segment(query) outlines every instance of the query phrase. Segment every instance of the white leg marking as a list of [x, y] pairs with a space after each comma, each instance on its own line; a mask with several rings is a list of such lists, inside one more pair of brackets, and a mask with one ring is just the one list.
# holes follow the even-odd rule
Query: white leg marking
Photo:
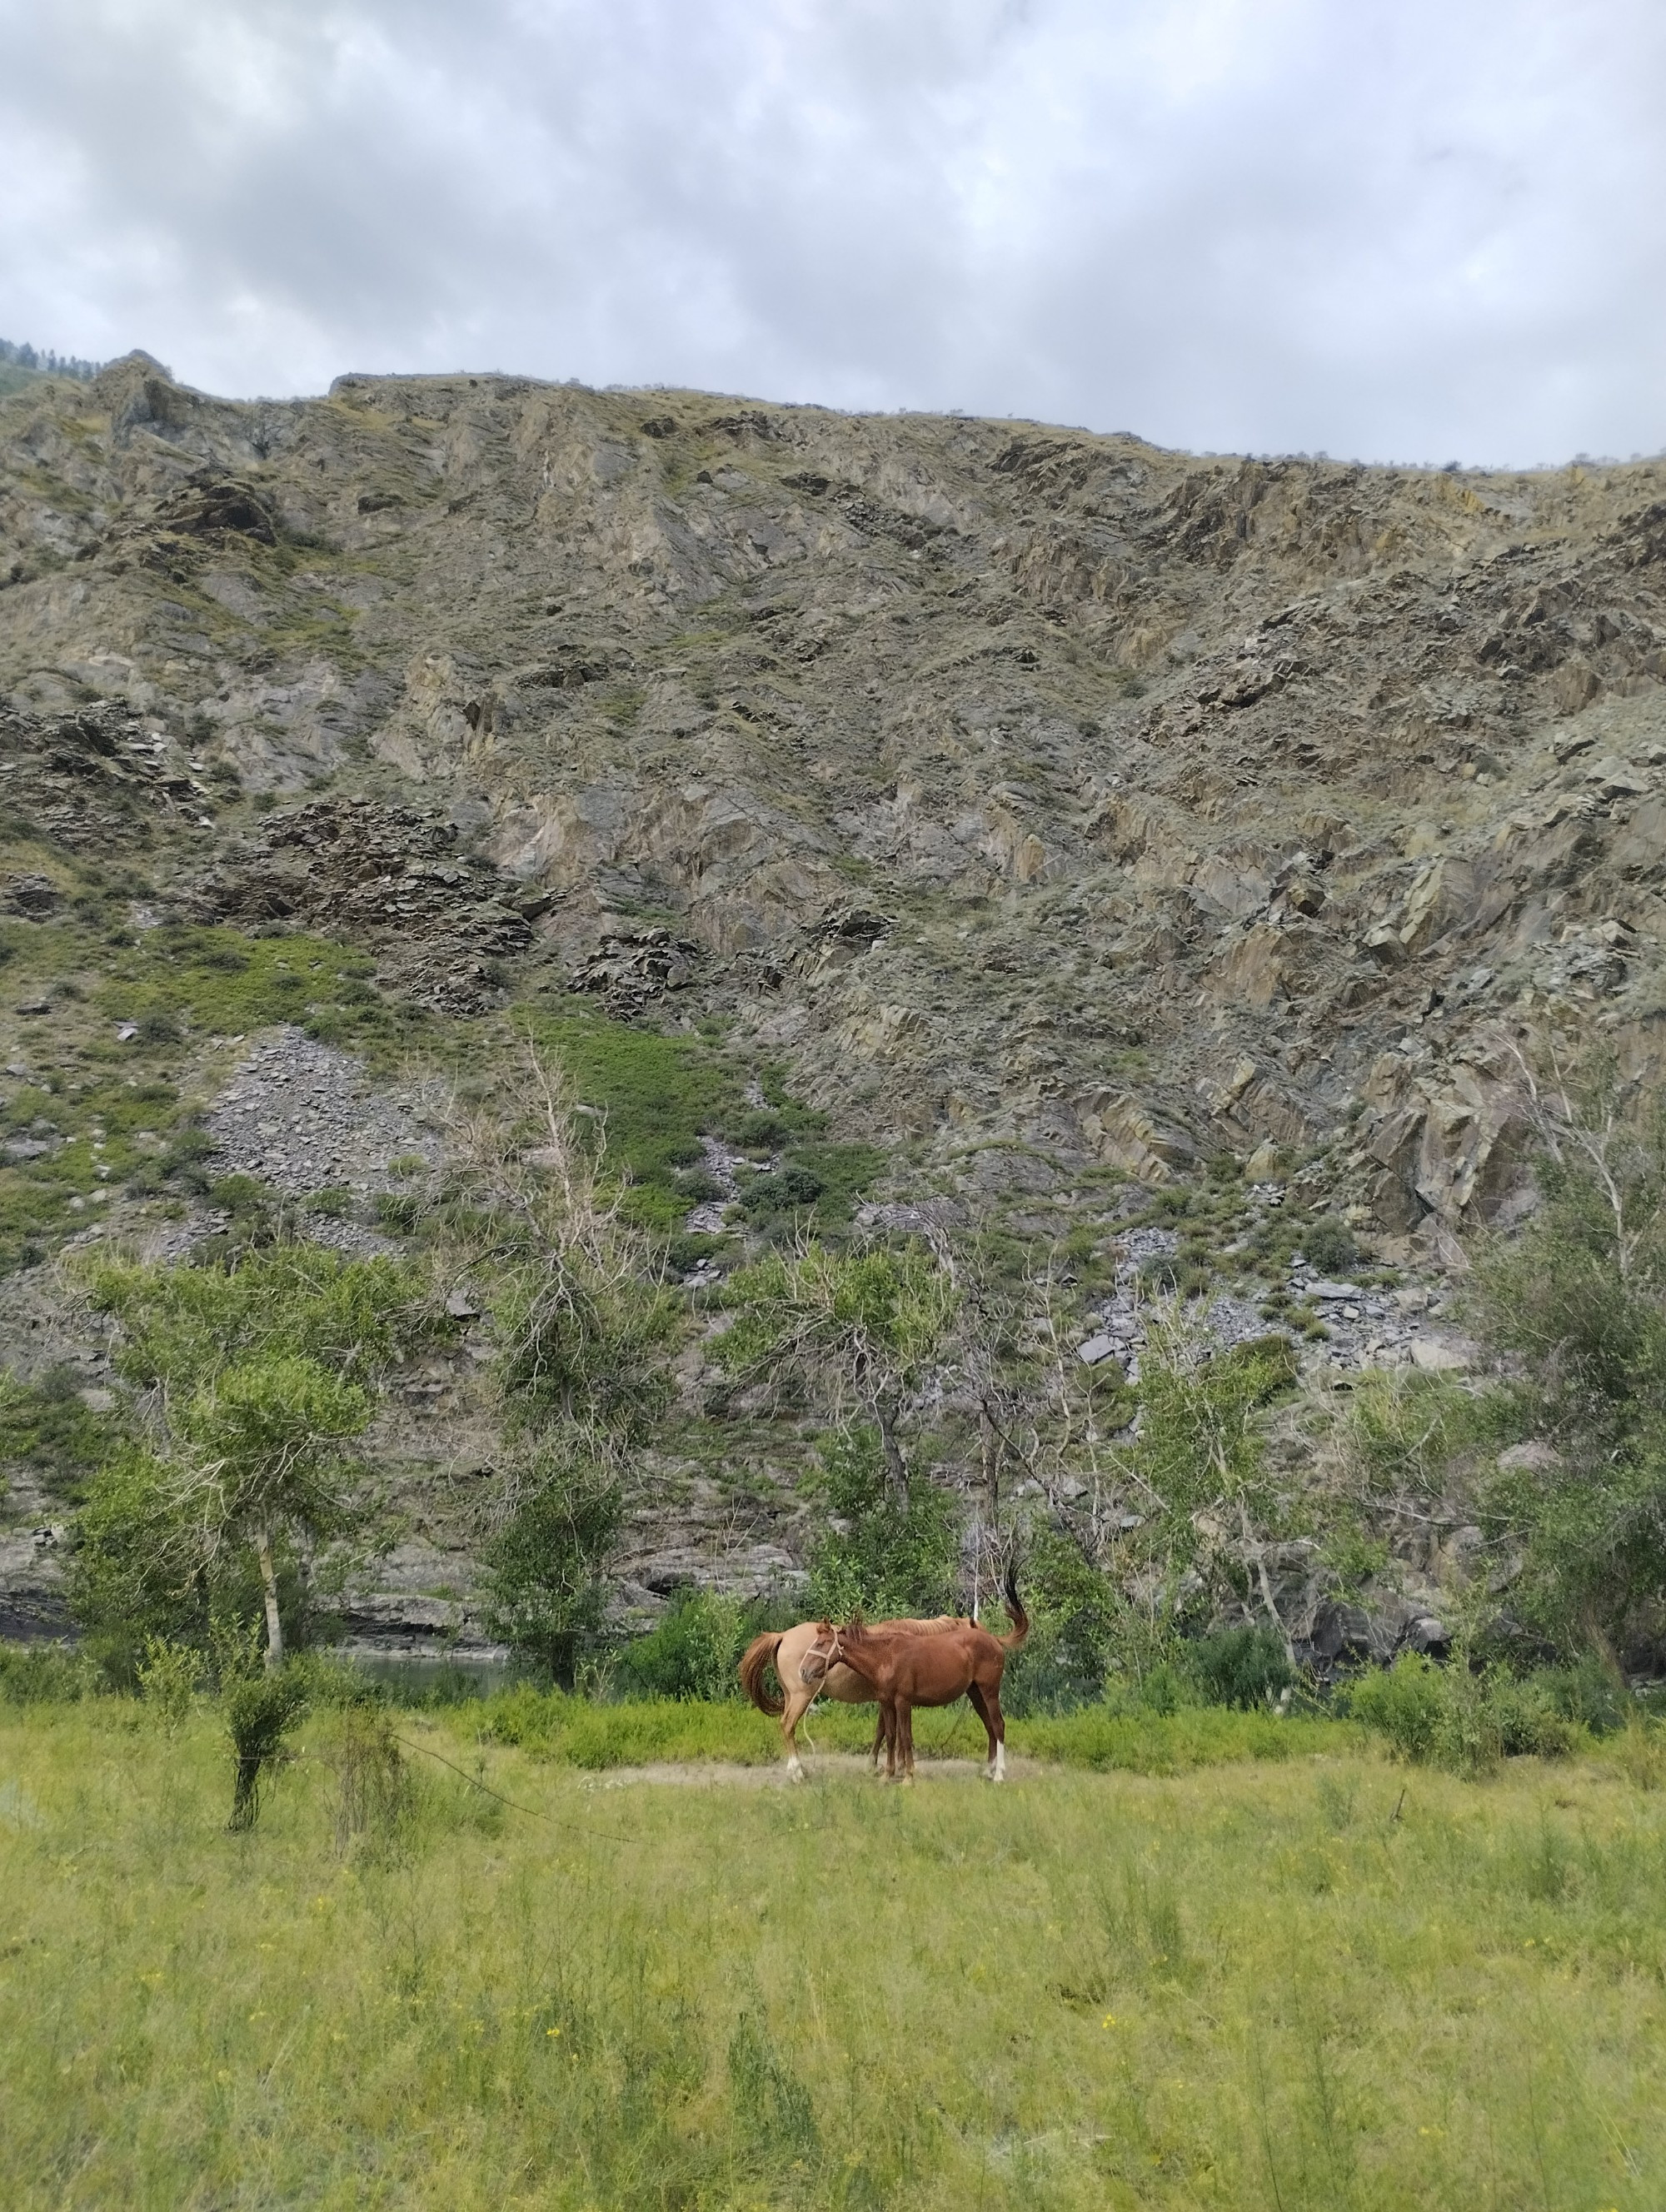
[[992, 1772], [992, 1779], [997, 1783], [1004, 1781], [1006, 1775], [1006, 1765], [1004, 1741], [998, 1741], [995, 1749], [994, 1765]]
[[786, 1771], [789, 1778], [794, 1781], [801, 1781], [804, 1777], [804, 1769], [795, 1750], [790, 1756], [787, 1763]]

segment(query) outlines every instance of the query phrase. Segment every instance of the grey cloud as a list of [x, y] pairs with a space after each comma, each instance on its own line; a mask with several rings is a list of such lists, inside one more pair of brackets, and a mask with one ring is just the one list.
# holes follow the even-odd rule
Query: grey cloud
[[843, 405], [969, 408], [1126, 428], [1187, 447], [1526, 462], [1663, 444], [1666, 15], [1643, 0], [0, 0], [0, 111], [19, 182], [0, 240], [0, 330], [85, 356], [143, 343], [209, 389], [315, 390], [341, 368], [502, 368], [596, 382], [684, 383]]

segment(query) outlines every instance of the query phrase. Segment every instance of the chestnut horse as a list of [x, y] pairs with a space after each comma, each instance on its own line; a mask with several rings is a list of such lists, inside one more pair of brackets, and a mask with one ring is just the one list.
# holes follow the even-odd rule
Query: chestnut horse
[[[766, 1632], [756, 1638], [740, 1659], [738, 1671], [750, 1699], [759, 1711], [781, 1718], [788, 1778], [797, 1782], [804, 1777], [794, 1732], [816, 1698], [824, 1693], [838, 1702], [854, 1704], [873, 1702], [877, 1693], [866, 1680], [817, 1650], [818, 1639], [830, 1634], [828, 1623], [805, 1622], [784, 1632]], [[970, 1625], [961, 1616], [939, 1616], [927, 1620], [894, 1620], [878, 1625], [888, 1632], [933, 1636]], [[883, 1709], [876, 1729], [871, 1760], [877, 1773], [880, 1745], [887, 1741]], [[780, 1694], [770, 1691], [763, 1677], [772, 1667], [781, 1686]]]
[[904, 1780], [912, 1780], [914, 1769], [911, 1714], [915, 1706], [943, 1706], [965, 1694], [985, 1726], [988, 1748], [988, 1778], [997, 1783], [1005, 1779], [1004, 1721], [1000, 1705], [1000, 1688], [1006, 1657], [1025, 1642], [1030, 1626], [1009, 1567], [1003, 1592], [1014, 1626], [1008, 1636], [1000, 1638], [970, 1621], [958, 1622], [936, 1636], [900, 1633], [889, 1623], [866, 1628], [859, 1620], [838, 1629], [820, 1623], [818, 1640], [808, 1656], [810, 1664], [842, 1665], [866, 1681], [881, 1704], [881, 1728], [887, 1747], [886, 1778], [894, 1779], [900, 1759]]

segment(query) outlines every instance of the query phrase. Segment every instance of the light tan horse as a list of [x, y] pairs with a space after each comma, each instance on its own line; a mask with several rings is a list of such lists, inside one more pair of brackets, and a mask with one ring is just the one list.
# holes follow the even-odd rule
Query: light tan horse
[[[806, 1621], [783, 1632], [764, 1632], [755, 1638], [739, 1661], [739, 1675], [752, 1703], [760, 1711], [780, 1717], [789, 1778], [797, 1781], [804, 1778], [796, 1741], [796, 1729], [817, 1697], [824, 1694], [841, 1703], [860, 1704], [875, 1701], [876, 1691], [866, 1679], [839, 1663], [829, 1664], [824, 1652], [816, 1651], [818, 1633], [825, 1638], [826, 1624]], [[891, 1632], [933, 1636], [970, 1625], [961, 1616], [939, 1616], [924, 1620], [895, 1620], [877, 1625]], [[883, 1709], [876, 1729], [871, 1760], [877, 1773], [881, 1746], [889, 1747]], [[766, 1671], [774, 1668], [781, 1692], [771, 1692], [765, 1680]]]

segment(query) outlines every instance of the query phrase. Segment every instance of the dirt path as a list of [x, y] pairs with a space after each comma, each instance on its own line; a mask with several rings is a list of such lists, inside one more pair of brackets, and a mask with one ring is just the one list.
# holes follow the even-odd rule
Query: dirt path
[[[635, 1767], [619, 1767], [587, 1778], [583, 1785], [588, 1790], [610, 1790], [640, 1784], [767, 1789], [791, 1787], [783, 1763], [754, 1765], [718, 1761], [656, 1762]], [[866, 1781], [870, 1778], [866, 1758], [856, 1753], [830, 1753], [805, 1758], [806, 1782], [820, 1780]], [[916, 1772], [920, 1783], [972, 1782], [983, 1778], [982, 1759], [919, 1758]], [[1008, 1754], [1008, 1778], [1039, 1771], [1038, 1762], [1016, 1760]]]

